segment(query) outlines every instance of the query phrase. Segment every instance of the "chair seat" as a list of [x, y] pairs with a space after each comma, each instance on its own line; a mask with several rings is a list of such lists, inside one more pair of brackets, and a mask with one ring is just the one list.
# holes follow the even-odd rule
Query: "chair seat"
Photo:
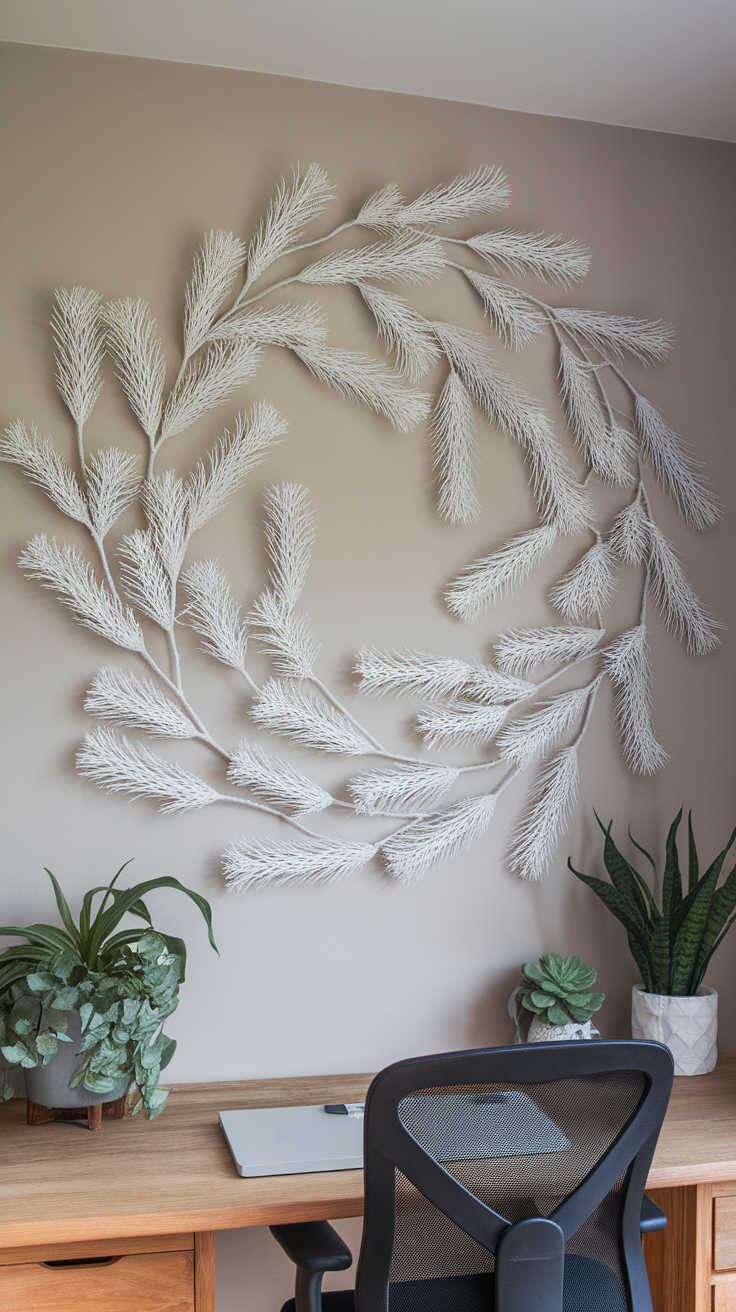
[[[389, 1304], [390, 1312], [489, 1312], [493, 1304], [493, 1275], [479, 1274], [391, 1284]], [[566, 1256], [563, 1298], [563, 1312], [627, 1312], [627, 1300], [621, 1284], [608, 1266], [593, 1259], [577, 1255]], [[322, 1293], [323, 1312], [355, 1312], [353, 1290]], [[283, 1305], [281, 1312], [295, 1312], [295, 1300], [291, 1299]]]

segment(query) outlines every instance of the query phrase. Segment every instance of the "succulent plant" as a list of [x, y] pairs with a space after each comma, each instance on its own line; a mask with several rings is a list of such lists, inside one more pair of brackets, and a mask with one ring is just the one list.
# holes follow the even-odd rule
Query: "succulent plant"
[[549, 1025], [562, 1026], [572, 1022], [582, 1024], [588, 1021], [593, 1013], [599, 1009], [606, 995], [600, 992], [591, 992], [597, 976], [594, 966], [582, 962], [579, 956], [562, 956], [557, 953], [548, 953], [539, 958], [539, 964], [527, 963], [522, 966], [523, 981], [518, 1000], [526, 1010], [537, 1015]]

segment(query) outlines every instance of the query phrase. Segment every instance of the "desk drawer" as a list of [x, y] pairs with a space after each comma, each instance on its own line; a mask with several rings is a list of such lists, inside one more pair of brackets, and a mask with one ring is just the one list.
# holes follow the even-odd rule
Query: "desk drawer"
[[736, 1195], [715, 1197], [713, 1225], [714, 1243], [713, 1266], [714, 1270], [721, 1271], [736, 1269]]
[[0, 1266], [0, 1308], [29, 1312], [104, 1312], [188, 1312], [194, 1312], [194, 1268], [192, 1251], [146, 1253], [114, 1257], [106, 1261], [96, 1260], [61, 1266], [38, 1263]]

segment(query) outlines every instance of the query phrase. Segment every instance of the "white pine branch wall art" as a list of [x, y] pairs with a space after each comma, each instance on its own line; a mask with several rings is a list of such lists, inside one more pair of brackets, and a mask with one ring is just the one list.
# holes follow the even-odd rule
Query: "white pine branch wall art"
[[[667, 324], [558, 303], [588, 273], [589, 255], [576, 241], [504, 227], [494, 217], [510, 203], [509, 185], [500, 170], [485, 166], [407, 201], [393, 182], [369, 197], [354, 217], [330, 229], [322, 218], [335, 198], [329, 178], [316, 163], [282, 181], [250, 240], [214, 229], [203, 238], [184, 297], [183, 348], [174, 382], [166, 392], [166, 361], [152, 312], [141, 298], [104, 302], [100, 293], [78, 287], [57, 291], [51, 323], [59, 391], [71, 418], [73, 460], [34, 425], [18, 418], [0, 440], [0, 459], [16, 467], [89, 537], [88, 551], [40, 532], [27, 544], [18, 564], [69, 608], [77, 620], [139, 663], [139, 672], [110, 665], [96, 673], [84, 707], [98, 722], [78, 751], [79, 772], [106, 790], [153, 800], [169, 814], [224, 803], [275, 817], [284, 827], [283, 840], [247, 836], [231, 844], [223, 858], [226, 882], [237, 891], [262, 884], [325, 883], [354, 874], [378, 858], [389, 876], [408, 883], [467, 848], [490, 825], [499, 793], [520, 773], [530, 771], [528, 799], [514, 830], [508, 865], [526, 880], [545, 876], [577, 796], [579, 749], [602, 679], [611, 681], [616, 726], [624, 757], [634, 773], [651, 775], [668, 760], [654, 728], [646, 605], [651, 597], [669, 631], [693, 657], [708, 654], [718, 642], [718, 626], [694, 592], [674, 547], [653, 519], [646, 481], [654, 477], [692, 530], [707, 531], [721, 512], [693, 456], [624, 372], [627, 358], [654, 365], [669, 353], [673, 333]], [[400, 647], [393, 651], [364, 647], [356, 655], [357, 687], [367, 698], [361, 719], [331, 691], [309, 615], [300, 607], [318, 525], [307, 489], [293, 482], [267, 488], [264, 506], [268, 580], [259, 597], [246, 597], [215, 560], [198, 555], [194, 536], [242, 491], [251, 473], [289, 433], [275, 405], [253, 394], [254, 381], [266, 348], [291, 352], [324, 385], [405, 433], [426, 420], [438, 484], [438, 514], [453, 525], [481, 516], [475, 462], [489, 428], [520, 444], [537, 517], [462, 570], [446, 590], [446, 606], [460, 622], [475, 622], [526, 581], [564, 538], [573, 564], [550, 592], [560, 622], [497, 635], [494, 663]], [[185, 626], [209, 659], [238, 679], [253, 731], [238, 742], [218, 743], [191, 699], [179, 650]], [[493, 340], [509, 350], [542, 349], [555, 352], [565, 433], [503, 369]], [[332, 344], [319, 288], [340, 288], [375, 321], [377, 351], [369, 356]], [[90, 430], [107, 354], [131, 411], [131, 449], [94, 448]], [[371, 695], [419, 700], [416, 729], [425, 746], [409, 754], [378, 740], [371, 728]], [[173, 463], [176, 437], [229, 401], [243, 406], [214, 428], [208, 448], [187, 478], [155, 467], [163, 445]], [[623, 632], [610, 632], [609, 606], [623, 564], [639, 568], [643, 583]], [[451, 324], [442, 317], [442, 285], [464, 279], [478, 300], [474, 324]], [[307, 774], [314, 752], [344, 759], [344, 786], [336, 797]], [[183, 738], [216, 761], [223, 789], [171, 758]], [[263, 733], [288, 740], [302, 757], [302, 769], [263, 745]], [[620, 503], [607, 523], [598, 523], [594, 490], [602, 484]], [[344, 819], [345, 837], [320, 831], [320, 817], [329, 809]], [[418, 286], [435, 296], [436, 313], [428, 318], [411, 301]], [[146, 746], [144, 739], [168, 740], [168, 758]], [[444, 750], [470, 754], [462, 764], [437, 759]], [[267, 658], [272, 675], [256, 677]]]

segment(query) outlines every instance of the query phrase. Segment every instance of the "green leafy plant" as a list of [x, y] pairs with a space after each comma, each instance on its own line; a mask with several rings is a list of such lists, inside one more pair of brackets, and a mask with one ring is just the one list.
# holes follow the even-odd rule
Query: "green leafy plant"
[[598, 973], [590, 964], [582, 963], [579, 956], [563, 957], [555, 952], [541, 956], [538, 964], [527, 963], [522, 966], [523, 983], [519, 995], [519, 1001], [526, 1010], [539, 1016], [549, 1025], [562, 1026], [574, 1022], [584, 1024], [602, 1004], [606, 994], [591, 992]]
[[[108, 885], [95, 887], [85, 894], [78, 922], [74, 918], [57, 880], [48, 869], [64, 929], [45, 924], [0, 927], [0, 936], [24, 937], [27, 942], [0, 953], [0, 1052], [4, 1069], [0, 1069], [0, 1101], [13, 1096], [7, 1073], [11, 1066], [30, 1068], [50, 1062], [61, 1043], [72, 1042], [67, 1033], [69, 1012], [79, 1011], [82, 1033], [78, 1064], [69, 1087], [81, 1086], [95, 1093], [110, 1092], [124, 1076], [135, 1082], [141, 1095], [134, 1110], [144, 1105], [150, 1120], [163, 1110], [168, 1092], [157, 1087], [161, 1071], [169, 1062], [177, 1044], [163, 1033], [163, 1022], [177, 1008], [179, 988], [185, 977], [186, 949], [183, 940], [155, 931], [143, 896], [159, 888], [174, 888], [184, 893], [197, 905], [206, 922], [210, 944], [216, 951], [209, 902], [170, 876], [155, 878], [125, 890], [115, 887], [124, 865]], [[126, 913], [144, 922], [144, 928], [117, 929]], [[102, 897], [93, 915], [94, 900]]]
[[[661, 881], [661, 906], [640, 873], [622, 856], [611, 837], [612, 822], [605, 828], [596, 813], [596, 819], [604, 835], [604, 861], [611, 883], [577, 872], [568, 859], [571, 871], [593, 890], [603, 903], [624, 926], [632, 955], [640, 971], [645, 992], [673, 996], [694, 996], [701, 986], [710, 960], [736, 918], [736, 866], [718, 889], [718, 882], [726, 857], [736, 838], [736, 828], [726, 845], [701, 876], [690, 813], [688, 817], [688, 890], [684, 893], [677, 844], [677, 831], [683, 814], [682, 807], [670, 827], [666, 843], [665, 863]], [[655, 862], [649, 853], [635, 841], [629, 830], [631, 841], [651, 865], [655, 882], [657, 878]]]

